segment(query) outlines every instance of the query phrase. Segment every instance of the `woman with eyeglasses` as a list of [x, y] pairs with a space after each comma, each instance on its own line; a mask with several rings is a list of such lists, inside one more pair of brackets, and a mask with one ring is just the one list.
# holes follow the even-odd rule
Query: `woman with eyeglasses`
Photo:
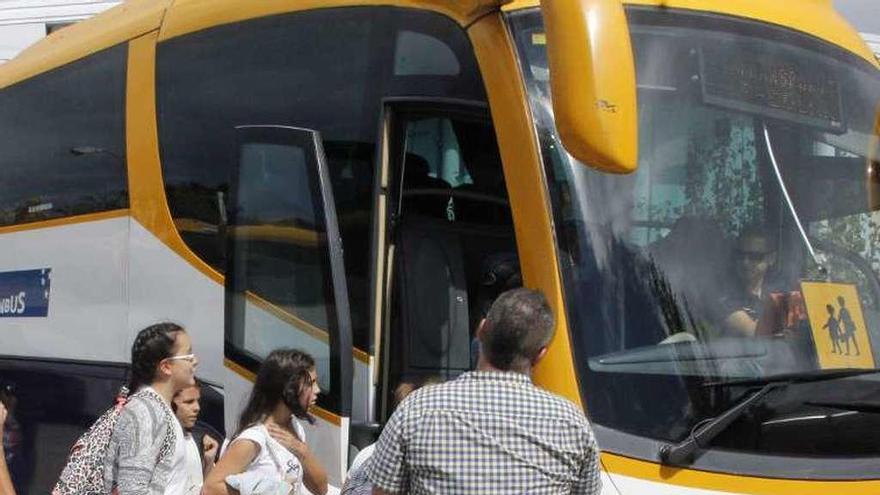
[[240, 417], [238, 430], [222, 457], [208, 476], [204, 486], [204, 493], [208, 495], [283, 493], [302, 495], [309, 493], [324, 495], [328, 489], [326, 472], [308, 447], [300, 420], [315, 422], [307, 410], [316, 403], [319, 390], [314, 359], [309, 354], [293, 349], [277, 349], [269, 354], [261, 366], [247, 404]]
[[183, 327], [173, 323], [158, 323], [141, 330], [135, 339], [131, 355], [131, 378], [127, 387], [132, 394], [125, 404], [114, 428], [105, 460], [104, 476], [107, 493], [132, 494], [184, 494], [186, 489], [185, 448], [183, 431], [170, 406], [176, 392], [195, 384], [195, 370], [199, 361], [193, 353], [190, 339]]

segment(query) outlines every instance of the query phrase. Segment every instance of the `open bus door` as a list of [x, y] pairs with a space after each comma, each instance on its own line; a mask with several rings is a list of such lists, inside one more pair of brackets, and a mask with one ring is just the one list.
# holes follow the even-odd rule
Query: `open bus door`
[[[351, 325], [342, 248], [331, 185], [321, 139], [317, 131], [286, 126], [256, 125], [237, 127], [238, 155], [230, 186], [226, 228], [227, 248], [225, 324], [225, 353], [230, 369], [245, 368], [242, 374], [252, 382], [261, 362], [273, 349], [284, 347], [301, 349], [315, 358], [321, 393], [313, 413], [319, 419], [313, 426], [306, 425], [310, 447], [325, 464], [332, 484], [341, 483], [346, 464], [348, 435], [352, 387], [352, 348]], [[251, 384], [241, 380], [227, 390], [226, 426], [234, 425], [248, 395]]]
[[476, 359], [474, 331], [488, 306], [501, 291], [521, 284], [511, 208], [494, 127], [485, 102], [414, 97], [410, 98], [387, 98], [384, 102], [375, 194], [373, 293], [374, 352], [378, 362], [372, 369], [375, 392], [363, 418], [355, 418], [350, 438], [355, 451], [373, 442], [396, 407], [394, 389], [401, 383], [415, 384], [450, 380], [471, 369]]

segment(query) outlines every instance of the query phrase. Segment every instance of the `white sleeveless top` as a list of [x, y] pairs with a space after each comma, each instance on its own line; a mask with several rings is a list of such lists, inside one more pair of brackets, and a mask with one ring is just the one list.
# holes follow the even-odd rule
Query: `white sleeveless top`
[[[277, 441], [270, 436], [265, 425], [261, 424], [247, 428], [234, 439], [232, 443], [245, 439], [254, 442], [259, 448], [257, 455], [247, 468], [246, 472], [264, 474], [267, 478], [280, 479], [295, 487], [294, 494], [305, 494], [310, 493], [303, 487], [303, 468], [298, 458]], [[301, 441], [306, 442], [304, 429], [293, 417], [291, 423], [294, 430]]]

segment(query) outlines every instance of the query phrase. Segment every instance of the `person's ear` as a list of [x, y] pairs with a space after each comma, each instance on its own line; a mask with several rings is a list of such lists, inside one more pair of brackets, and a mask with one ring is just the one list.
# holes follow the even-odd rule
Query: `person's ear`
[[477, 329], [476, 334], [477, 340], [482, 341], [483, 340], [483, 336], [486, 330], [487, 325], [487, 321], [484, 317], [480, 322]]
[[170, 360], [164, 359], [159, 363], [157, 370], [163, 377], [168, 377], [172, 375], [172, 367], [171, 369], [172, 364]]
[[286, 405], [291, 411], [297, 411], [299, 408], [299, 399], [302, 388], [302, 383], [297, 383], [297, 380], [291, 379], [286, 384], [282, 392], [282, 403]]
[[548, 350], [548, 346], [545, 346], [540, 349], [538, 353], [533, 359], [531, 363], [533, 367], [534, 366], [543, 359], [546, 355]]

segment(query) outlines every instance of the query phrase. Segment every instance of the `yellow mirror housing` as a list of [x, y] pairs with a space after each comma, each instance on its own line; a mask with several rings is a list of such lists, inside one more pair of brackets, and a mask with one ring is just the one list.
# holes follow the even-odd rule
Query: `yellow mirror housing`
[[553, 107], [556, 124], [563, 145], [574, 157], [588, 165], [611, 173], [628, 173], [637, 169], [638, 153], [638, 122], [635, 65], [628, 25], [623, 6], [619, 0], [540, 0], [546, 31]]
[[870, 139], [869, 148], [867, 155], [866, 172], [866, 179], [868, 202], [868, 207], [871, 212], [880, 209], [880, 104], [876, 108], [873, 134]]

